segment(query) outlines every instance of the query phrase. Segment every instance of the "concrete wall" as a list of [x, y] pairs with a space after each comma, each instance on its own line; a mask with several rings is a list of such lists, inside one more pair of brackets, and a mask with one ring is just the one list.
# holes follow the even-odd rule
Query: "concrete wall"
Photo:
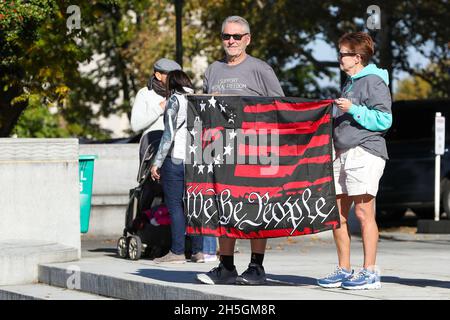
[[139, 165], [139, 148], [138, 144], [88, 144], [86, 145], [80, 145], [79, 155], [96, 155], [97, 158], [94, 163], [93, 194], [89, 229], [87, 233], [82, 235], [82, 238], [107, 238], [112, 239], [117, 238], [122, 234], [124, 227], [126, 206], [129, 198], [128, 194], [129, 190], [137, 185], [136, 178]]
[[18, 240], [35, 240], [52, 242], [75, 248], [80, 252], [80, 211], [78, 165], [78, 139], [22, 139], [0, 138], [0, 241], [17, 239]]

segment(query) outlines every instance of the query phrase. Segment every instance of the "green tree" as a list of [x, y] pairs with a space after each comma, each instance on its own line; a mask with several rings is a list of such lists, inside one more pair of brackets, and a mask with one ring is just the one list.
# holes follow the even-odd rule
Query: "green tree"
[[[450, 34], [448, 0], [410, 1], [401, 0], [379, 1], [368, 0], [356, 1], [343, 0], [311, 1], [281, 0], [277, 1], [230, 1], [218, 0], [211, 3], [206, 0], [201, 3], [209, 9], [202, 11], [203, 24], [208, 26], [207, 33], [215, 44], [209, 47], [213, 50], [219, 43], [218, 32], [221, 22], [226, 16], [234, 14], [240, 15], [248, 19], [252, 28], [253, 43], [250, 48], [250, 53], [270, 61], [285, 84], [287, 91], [303, 95], [313, 94], [319, 97], [324, 90], [313, 80], [324, 76], [336, 78], [338, 65], [336, 61], [320, 61], [314, 57], [310, 44], [313, 40], [322, 39], [337, 49], [338, 40], [346, 31], [368, 31], [376, 40], [376, 51], [375, 62], [389, 71], [391, 80], [394, 70], [401, 70], [421, 77], [441, 91], [448, 91], [449, 84], [447, 78], [437, 77], [435, 72], [418, 68], [410, 64], [408, 57], [410, 48], [414, 48], [435, 64], [442, 74], [448, 74], [448, 66], [449, 52], [448, 41]], [[381, 28], [373, 30], [367, 29], [367, 8], [372, 5], [378, 5], [381, 13]], [[215, 59], [221, 52], [211, 53], [209, 57]]]
[[396, 91], [394, 96], [394, 100], [408, 100], [425, 99], [429, 98], [431, 91], [431, 85], [427, 82], [421, 78], [417, 76], [413, 77], [409, 77], [402, 80], [398, 83], [398, 87]]
[[[0, 2], [0, 36], [2, 40], [0, 48], [1, 61], [0, 96], [0, 136], [9, 136], [22, 115], [22, 124], [28, 124], [34, 120], [26, 118], [37, 114], [33, 112], [22, 114], [25, 109], [30, 105], [30, 97], [34, 96], [32, 107], [36, 110], [40, 110], [44, 107], [55, 106], [58, 111], [53, 117], [60, 118], [59, 115], [71, 114], [69, 99], [81, 82], [78, 70], [78, 63], [90, 58], [90, 52], [80, 45], [81, 40], [86, 34], [86, 29], [68, 29], [67, 24], [68, 15], [66, 11], [70, 5], [70, 1], [28, 1]], [[88, 113], [84, 112], [82, 117], [68, 123], [61, 118], [57, 122], [65, 126], [65, 133], [61, 130], [60, 135], [78, 136], [83, 135], [102, 137], [109, 135], [90, 119], [86, 120]], [[17, 129], [16, 134], [24, 134], [34, 132], [35, 135], [41, 135], [37, 132], [27, 130], [23, 127]], [[91, 8], [88, 2], [79, 5], [82, 12], [88, 12]], [[87, 16], [86, 24], [92, 23]], [[45, 127], [41, 132], [47, 132]]]
[[[427, 99], [434, 99], [450, 98], [449, 92], [450, 85], [449, 80], [450, 74], [448, 73], [443, 73], [439, 66], [433, 64], [429, 64], [423, 69], [433, 75], [430, 82], [424, 79], [428, 79], [419, 72], [414, 72], [418, 75], [411, 76], [400, 81], [394, 96], [395, 100], [404, 100]], [[446, 83], [449, 84], [449, 86], [443, 89], [442, 85]], [[450, 64], [447, 69], [449, 71]], [[433, 85], [437, 82], [437, 86]]]
[[[82, 40], [82, 46], [90, 55], [89, 63], [95, 64], [87, 71], [81, 72], [78, 79], [73, 79], [77, 84], [77, 89], [71, 92], [67, 107], [63, 116], [70, 122], [76, 121], [79, 116], [86, 116], [82, 119], [88, 122], [101, 116], [107, 117], [112, 114], [130, 113], [131, 108], [130, 101], [136, 90], [134, 67], [127, 55], [127, 51], [140, 26], [142, 19], [142, 13], [151, 1], [131, 1], [119, 0], [117, 1], [94, 1], [90, 8], [86, 8], [83, 14], [85, 33]], [[98, 106], [96, 113], [89, 112], [94, 105]], [[73, 111], [80, 109], [84, 110], [81, 114]]]
[[66, 137], [70, 136], [69, 132], [60, 124], [61, 118], [54, 111], [41, 101], [41, 97], [36, 94], [28, 96], [28, 107], [20, 116], [16, 126], [14, 128], [12, 134], [19, 137], [55, 138]]
[[73, 79], [77, 71], [77, 62], [85, 58], [83, 53], [77, 46], [74, 40], [75, 34], [67, 34], [64, 1], [35, 0], [25, 1], [19, 1], [14, 2], [4, 1], [0, 2], [0, 132], [0, 136], [8, 136], [16, 124], [22, 112], [28, 107], [30, 96], [36, 94], [42, 97], [45, 101], [60, 102], [66, 97], [70, 89], [69, 80]]
[[[8, 136], [23, 110], [28, 106], [31, 95], [37, 95], [42, 106], [56, 105], [60, 123], [71, 136], [105, 137], [109, 133], [99, 128], [96, 121], [100, 116], [124, 113], [130, 114], [132, 100], [138, 89], [146, 83], [155, 60], [160, 57], [175, 58], [175, 13], [173, 1], [155, 0], [97, 0], [80, 2], [82, 27], [68, 32], [66, 24], [68, 1], [55, 0], [0, 2], [0, 136]], [[337, 87], [323, 87], [318, 80], [322, 78], [339, 79], [338, 61], [321, 61], [317, 59], [311, 43], [319, 38], [337, 49], [338, 38], [345, 32], [362, 30], [369, 31], [375, 39], [377, 52], [375, 60], [381, 67], [387, 68], [392, 75], [394, 70], [402, 70], [419, 77], [432, 86], [432, 94], [448, 98], [449, 78], [449, 13], [447, 0], [411, 1], [396, 0], [381, 2], [366, 0], [356, 2], [347, 0], [303, 1], [288, 0], [266, 1], [184, 0], [183, 24], [184, 68], [192, 70], [194, 56], [203, 55], [211, 62], [223, 56], [219, 34], [223, 19], [230, 15], [241, 15], [250, 21], [253, 40], [248, 53], [267, 61], [272, 65], [281, 81], [287, 95], [310, 97], [332, 97], [338, 94]], [[381, 30], [367, 30], [367, 6], [377, 3], [381, 10]], [[415, 48], [433, 63], [434, 67], [421, 69], [408, 63], [409, 48]], [[88, 61], [94, 64], [90, 71], [79, 73], [78, 64]]]
[[[153, 65], [156, 60], [162, 57], [176, 60], [175, 23], [175, 10], [174, 1], [150, 1], [148, 6], [137, 16], [139, 17], [136, 29], [136, 33], [131, 41], [129, 46], [125, 52], [126, 57], [129, 62], [137, 84], [139, 88], [146, 84], [149, 77], [153, 71]], [[213, 1], [208, 2], [196, 0], [184, 1], [182, 22], [183, 42], [183, 67], [191, 77], [195, 75], [192, 70], [194, 57], [199, 56], [205, 56], [209, 58], [213, 50], [209, 50], [212, 44], [212, 40], [207, 35], [207, 25], [203, 24], [202, 17], [203, 12], [212, 10], [212, 5]]]
[[322, 88], [316, 80], [323, 77], [333, 78], [337, 75], [336, 71], [328, 67], [338, 67], [337, 61], [317, 61], [312, 54], [312, 48], [307, 46], [318, 37], [316, 36], [320, 31], [320, 18], [323, 14], [327, 14], [327, 6], [322, 5], [320, 1], [312, 1], [306, 2], [288, 0], [270, 1], [227, 1], [221, 0], [210, 2], [205, 0], [200, 2], [202, 8], [208, 8], [202, 11], [202, 24], [206, 26], [205, 31], [205, 36], [209, 41], [209, 45], [204, 49], [210, 61], [221, 58], [224, 54], [221, 49], [220, 32], [223, 19], [230, 15], [239, 15], [245, 17], [249, 22], [252, 34], [252, 42], [247, 51], [253, 55], [267, 61], [274, 69], [281, 81], [286, 94], [308, 97], [323, 97], [329, 94], [336, 94], [338, 90], [331, 88]]

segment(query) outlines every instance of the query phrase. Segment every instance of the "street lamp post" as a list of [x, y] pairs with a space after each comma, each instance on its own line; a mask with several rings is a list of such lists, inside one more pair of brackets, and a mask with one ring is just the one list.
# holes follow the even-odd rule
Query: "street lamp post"
[[182, 12], [183, 0], [174, 0], [175, 4], [176, 24], [176, 60], [182, 68], [183, 64], [182, 62], [183, 58], [183, 54], [182, 37]]

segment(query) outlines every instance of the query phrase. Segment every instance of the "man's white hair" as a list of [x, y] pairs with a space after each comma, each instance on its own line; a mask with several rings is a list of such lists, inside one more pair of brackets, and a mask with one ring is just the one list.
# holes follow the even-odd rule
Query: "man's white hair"
[[229, 16], [223, 21], [221, 31], [223, 33], [225, 26], [228, 23], [237, 23], [244, 27], [244, 32], [250, 34], [250, 29], [249, 24], [247, 20], [239, 16]]

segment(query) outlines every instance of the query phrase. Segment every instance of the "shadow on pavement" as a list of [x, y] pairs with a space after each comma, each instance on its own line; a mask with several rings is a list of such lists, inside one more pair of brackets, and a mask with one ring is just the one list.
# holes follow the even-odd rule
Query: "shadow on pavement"
[[268, 281], [267, 285], [276, 286], [305, 286], [316, 285], [317, 283], [317, 279], [309, 277], [298, 276], [288, 275], [279, 275], [267, 274]]
[[446, 281], [427, 279], [415, 279], [403, 278], [388, 276], [382, 276], [381, 278], [381, 282], [384, 283], [392, 283], [410, 286], [423, 287], [436, 287], [441, 288], [450, 289], [450, 281]]
[[[175, 270], [169, 270], [153, 269], [147, 268], [145, 269], [139, 269], [134, 273], [131, 274], [139, 276], [167, 282], [179, 283], [202, 284], [196, 279], [196, 275], [203, 272]], [[279, 275], [267, 274], [268, 279], [265, 285], [268, 286], [307, 286], [316, 284], [316, 278], [288, 275]]]
[[386, 235], [380, 235], [380, 240], [385, 240], [397, 242], [403, 242], [420, 243], [433, 244], [440, 245], [444, 245], [448, 246], [450, 244], [450, 240], [444, 239], [420, 239], [416, 240], [408, 239], [403, 239], [392, 236]]
[[91, 252], [99, 252], [112, 253], [116, 254], [117, 253], [117, 249], [115, 248], [100, 248], [96, 249], [90, 249], [86, 251]]
[[196, 280], [196, 276], [199, 272], [192, 271], [174, 270], [169, 270], [153, 269], [148, 268], [144, 269], [139, 269], [132, 275], [136, 275], [157, 280], [168, 282], [181, 283], [186, 283], [190, 284], [195, 283], [200, 283]]

